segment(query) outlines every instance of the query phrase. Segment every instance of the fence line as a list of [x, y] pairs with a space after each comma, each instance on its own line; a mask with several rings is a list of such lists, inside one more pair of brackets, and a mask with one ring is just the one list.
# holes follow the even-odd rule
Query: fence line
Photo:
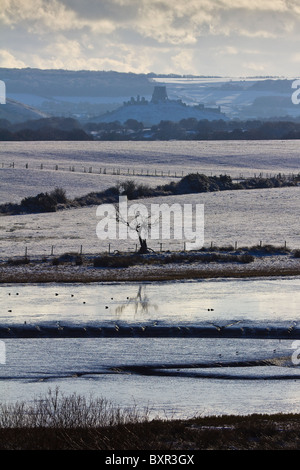
[[37, 165], [26, 163], [24, 165], [20, 165], [16, 166], [15, 162], [9, 163], [2, 162], [2, 168], [25, 169], [41, 170], [60, 171], [64, 171], [80, 173], [97, 174], [103, 175], [124, 176], [131, 176], [162, 177], [166, 177], [181, 178], [187, 174], [182, 170], [163, 170], [155, 168], [153, 169], [149, 168], [145, 169], [144, 168], [138, 169], [134, 168], [130, 169], [130, 168], [125, 169], [120, 167], [92, 166], [80, 166], [70, 165], [67, 167], [57, 165], [59, 164], [51, 165], [46, 165], [43, 163]]
[[[6, 256], [4, 257], [0, 255], [0, 259], [30, 259], [52, 257], [54, 258], [68, 254], [76, 256], [97, 256], [120, 253], [136, 253], [139, 249], [139, 244], [135, 243], [128, 247], [121, 247], [114, 243], [108, 242], [106, 249], [103, 246], [98, 250], [86, 252], [82, 244], [73, 248], [61, 247], [54, 245], [41, 247], [42, 252], [38, 254], [34, 254], [30, 253], [30, 249], [26, 245], [24, 248], [23, 254]], [[271, 246], [280, 249], [289, 250], [287, 240], [278, 245], [271, 243], [262, 244], [264, 243], [260, 239], [256, 245], [252, 243], [248, 245], [237, 241], [223, 245], [217, 244], [213, 241], [204, 243], [203, 247], [207, 250], [236, 251], [255, 246], [263, 248], [265, 246]], [[148, 245], [149, 249], [153, 251], [153, 253], [173, 253], [186, 252], [186, 244], [189, 240], [183, 241], [156, 241], [154, 243], [149, 240]], [[194, 252], [202, 249], [200, 248], [195, 248]]]
[[[45, 165], [43, 162], [37, 165], [26, 163], [17, 167], [15, 162], [7, 163], [2, 161], [2, 168], [10, 168], [58, 171], [64, 171], [68, 172], [93, 174], [117, 176], [134, 176], [171, 178], [181, 178], [192, 172], [196, 172], [206, 174], [211, 174], [208, 176], [213, 176], [213, 172], [210, 170], [191, 170], [187, 172], [180, 170], [167, 170], [143, 168], [140, 169], [130, 168], [125, 169], [120, 167], [92, 166], [80, 166], [70, 165], [67, 167], [61, 166], [57, 164], [51, 165]], [[232, 180], [239, 181], [249, 177], [260, 178], [276, 178], [280, 177], [287, 180], [293, 179], [299, 175], [299, 173], [290, 172], [292, 173], [258, 172], [260, 173], [255, 173], [251, 176], [244, 176], [242, 172], [238, 176], [232, 177]], [[224, 169], [218, 171], [214, 170], [214, 175], [219, 175], [224, 174]]]

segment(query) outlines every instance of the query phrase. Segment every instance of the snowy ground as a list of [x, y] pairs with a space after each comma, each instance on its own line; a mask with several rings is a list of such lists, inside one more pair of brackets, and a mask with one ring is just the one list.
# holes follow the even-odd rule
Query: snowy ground
[[[0, 202], [19, 202], [21, 198], [59, 187], [63, 187], [70, 198], [106, 188], [128, 178], [154, 186], [172, 180], [174, 176], [194, 171], [215, 174], [227, 173], [233, 176], [243, 175], [289, 173], [299, 171], [299, 141], [274, 141], [254, 142], [55, 142], [3, 142], [0, 154]], [[150, 211], [151, 203], [187, 203], [204, 205], [204, 245], [250, 246], [258, 243], [280, 245], [286, 243], [289, 248], [300, 248], [299, 211], [299, 187], [292, 188], [232, 191], [140, 200]], [[95, 233], [99, 219], [96, 215], [96, 207], [60, 211], [55, 213], [0, 217], [0, 259], [24, 255], [25, 249], [29, 257], [56, 255], [71, 251], [85, 254], [119, 250], [135, 251], [137, 240], [100, 240]], [[148, 240], [152, 250], [183, 250], [184, 240], [164, 240]], [[118, 168], [120, 175], [115, 174]], [[15, 166], [9, 168], [14, 161]], [[69, 170], [74, 165], [74, 171]]]
[[50, 191], [56, 187], [63, 187], [70, 198], [83, 195], [93, 191], [99, 191], [127, 179], [134, 179], [139, 183], [155, 186], [166, 183], [192, 172], [197, 172], [212, 175], [228, 174], [233, 177], [247, 177], [261, 174], [265, 177], [280, 173], [289, 174], [299, 172], [299, 141], [206, 142], [172, 142], [16, 142], [2, 142], [0, 153], [0, 203], [19, 202], [23, 197], [34, 196], [39, 192]]
[[[300, 247], [300, 236], [299, 217], [300, 213], [299, 198], [300, 187], [289, 188], [231, 191], [183, 196], [175, 196], [138, 200], [148, 208], [150, 215], [152, 203], [182, 204], [187, 203], [204, 205], [204, 239], [205, 245], [234, 246], [237, 241], [237, 247], [255, 245], [260, 243], [281, 246], [286, 242], [288, 247], [295, 249]], [[0, 258], [24, 255], [26, 247], [28, 256], [42, 255], [47, 256], [51, 254], [58, 255], [68, 252], [78, 252], [82, 249], [83, 254], [95, 253], [119, 250], [135, 251], [138, 242], [128, 237], [128, 240], [101, 240], [97, 237], [96, 228], [100, 218], [96, 216], [96, 206], [84, 208], [65, 210], [54, 213], [21, 215], [17, 216], [4, 216], [0, 218], [1, 237]], [[149, 246], [156, 251], [169, 249], [180, 250], [184, 248], [184, 240], [174, 240], [149, 240]]]

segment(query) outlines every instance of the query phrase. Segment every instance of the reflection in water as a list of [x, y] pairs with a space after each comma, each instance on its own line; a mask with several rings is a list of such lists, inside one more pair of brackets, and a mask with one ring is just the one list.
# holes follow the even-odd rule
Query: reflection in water
[[300, 285], [300, 277], [275, 278], [269, 279], [231, 279], [188, 281], [133, 283], [50, 284], [32, 284], [2, 285], [0, 291], [0, 325], [26, 323], [35, 324], [54, 322], [83, 324], [109, 322], [116, 320], [142, 322], [146, 321], [177, 325], [181, 323], [197, 324], [205, 322], [215, 325], [215, 328], [229, 327], [232, 322], [258, 322], [262, 323], [287, 322], [299, 321]]
[[115, 310], [115, 314], [118, 319], [122, 319], [123, 316], [127, 317], [128, 313], [132, 312], [135, 319], [140, 316], [142, 317], [149, 314], [152, 307], [156, 311], [158, 310], [158, 306], [154, 303], [150, 303], [149, 298], [146, 293], [146, 285], [140, 285], [138, 289], [137, 295], [133, 297], [127, 297], [127, 301], [125, 304], [117, 306]]

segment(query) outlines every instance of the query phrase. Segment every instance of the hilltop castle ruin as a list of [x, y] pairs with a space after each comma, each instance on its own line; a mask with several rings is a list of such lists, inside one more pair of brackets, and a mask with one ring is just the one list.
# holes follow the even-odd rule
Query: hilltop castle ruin
[[203, 111], [214, 113], [221, 113], [220, 106], [216, 107], [205, 107], [202, 103], [195, 105], [191, 107], [184, 103], [180, 99], [176, 100], [169, 100], [167, 93], [166, 86], [160, 85], [156, 85], [153, 90], [152, 97], [150, 102], [143, 97], [142, 98], [138, 95], [136, 99], [133, 96], [128, 102], [124, 102], [124, 106], [148, 105], [150, 103], [155, 105], [162, 104], [166, 104], [170, 103], [179, 105], [180, 106], [193, 108], [198, 110]]
[[166, 86], [162, 85], [155, 85], [152, 94], [151, 100], [148, 100], [144, 97], [137, 96], [136, 98], [132, 97], [129, 101], [124, 102], [122, 106], [114, 111], [107, 113], [99, 118], [99, 121], [106, 122], [118, 121], [123, 123], [130, 119], [134, 119], [144, 124], [150, 126], [164, 120], [178, 122], [182, 119], [187, 118], [206, 119], [210, 120], [223, 119], [228, 119], [221, 111], [220, 106], [212, 107], [207, 107], [201, 103], [194, 105], [189, 105], [185, 103], [180, 99], [174, 100], [168, 98]]

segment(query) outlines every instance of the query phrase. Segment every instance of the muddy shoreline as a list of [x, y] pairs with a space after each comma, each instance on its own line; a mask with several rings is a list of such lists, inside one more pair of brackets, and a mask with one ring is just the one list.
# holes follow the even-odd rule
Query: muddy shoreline
[[170, 266], [129, 268], [113, 268], [107, 269], [87, 267], [65, 266], [46, 266], [28, 265], [20, 267], [18, 266], [14, 267], [0, 266], [0, 283], [80, 283], [103, 282], [153, 282], [179, 280], [206, 279], [229, 278], [252, 278], [267, 277], [300, 276], [300, 261], [296, 260], [288, 265], [273, 265], [266, 263], [262, 265], [241, 266], [233, 265], [188, 266]]

